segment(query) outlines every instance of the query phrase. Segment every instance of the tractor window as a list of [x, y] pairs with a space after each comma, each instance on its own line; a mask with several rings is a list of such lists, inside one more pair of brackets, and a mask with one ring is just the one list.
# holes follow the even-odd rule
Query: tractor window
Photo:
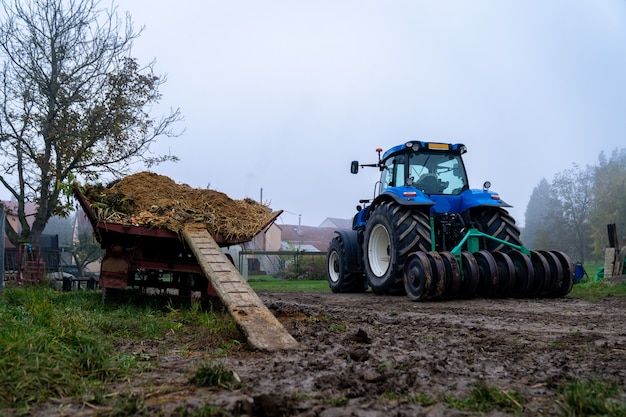
[[467, 188], [467, 181], [465, 172], [462, 161], [459, 155], [444, 153], [436, 153], [415, 153], [410, 155], [410, 168], [409, 177], [413, 177], [413, 185], [427, 194], [444, 194], [451, 195], [460, 194], [463, 190]]
[[459, 194], [464, 190], [467, 189], [467, 181], [462, 163], [459, 158], [451, 158], [450, 160], [442, 162], [437, 168], [437, 174], [439, 179], [445, 186], [441, 194], [450, 194], [454, 195]]
[[398, 156], [393, 158], [388, 159], [385, 163], [383, 169], [381, 173], [381, 187], [380, 191], [381, 193], [390, 187], [400, 186], [404, 184], [405, 167], [405, 163], [401, 163], [406, 160], [402, 154]]
[[380, 188], [380, 192], [382, 192], [389, 187], [393, 187], [393, 160], [386, 160], [386, 162], [381, 173]]

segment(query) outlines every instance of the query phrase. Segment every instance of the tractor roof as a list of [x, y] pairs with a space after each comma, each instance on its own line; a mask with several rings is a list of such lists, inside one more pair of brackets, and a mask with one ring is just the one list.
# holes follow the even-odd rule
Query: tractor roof
[[394, 154], [405, 150], [411, 147], [413, 152], [426, 151], [437, 151], [457, 153], [463, 154], [467, 150], [465, 145], [461, 144], [455, 144], [434, 142], [414, 141], [410, 141], [391, 148], [383, 154], [383, 160]]

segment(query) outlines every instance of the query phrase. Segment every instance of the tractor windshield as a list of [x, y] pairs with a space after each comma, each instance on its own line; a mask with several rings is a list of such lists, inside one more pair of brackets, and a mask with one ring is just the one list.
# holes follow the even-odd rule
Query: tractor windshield
[[404, 153], [398, 154], [386, 160], [381, 175], [381, 192], [390, 187], [406, 185], [413, 186], [427, 194], [439, 194], [456, 195], [468, 188], [466, 173], [460, 155], [440, 152], [422, 152], [416, 153]]
[[409, 153], [409, 159], [407, 181], [407, 185], [412, 185], [427, 194], [443, 194], [454, 195], [459, 194], [468, 187], [467, 179], [463, 164], [460, 155], [448, 153], [434, 152], [422, 152], [418, 153]]

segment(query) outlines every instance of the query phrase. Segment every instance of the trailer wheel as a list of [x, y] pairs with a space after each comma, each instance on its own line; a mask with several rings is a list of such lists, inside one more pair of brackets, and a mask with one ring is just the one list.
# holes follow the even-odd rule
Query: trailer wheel
[[365, 278], [362, 273], [354, 272], [349, 271], [347, 257], [346, 244], [340, 236], [335, 236], [329, 245], [326, 264], [327, 276], [330, 288], [335, 293], [365, 292], [367, 286]]
[[114, 288], [108, 288], [102, 287], [102, 300], [103, 304], [121, 303], [124, 289]]
[[[473, 212], [474, 216], [473, 220], [476, 224], [478, 230], [484, 233], [510, 243], [521, 246], [520, 232], [519, 228], [515, 225], [515, 221], [506, 210], [498, 207], [480, 207]], [[505, 244], [486, 238], [481, 240], [481, 248], [492, 252], [510, 249]]]
[[431, 250], [429, 212], [423, 208], [403, 206], [395, 202], [388, 201], [374, 208], [366, 227], [364, 235], [364, 246], [365, 270], [368, 283], [375, 293], [400, 293], [404, 292], [403, 269], [407, 258], [410, 253], [417, 251], [427, 252]]

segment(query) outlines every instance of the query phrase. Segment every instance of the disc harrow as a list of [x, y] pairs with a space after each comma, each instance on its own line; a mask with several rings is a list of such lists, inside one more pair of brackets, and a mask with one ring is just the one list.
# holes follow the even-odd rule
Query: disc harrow
[[516, 298], [563, 297], [571, 291], [574, 282], [573, 267], [568, 256], [561, 251], [530, 251], [529, 255], [514, 249], [504, 251], [494, 251], [480, 250], [474, 253], [464, 250], [456, 255], [451, 252], [413, 252], [408, 256], [404, 270], [405, 290], [410, 299], [418, 301], [457, 298], [487, 297], [492, 298]]

